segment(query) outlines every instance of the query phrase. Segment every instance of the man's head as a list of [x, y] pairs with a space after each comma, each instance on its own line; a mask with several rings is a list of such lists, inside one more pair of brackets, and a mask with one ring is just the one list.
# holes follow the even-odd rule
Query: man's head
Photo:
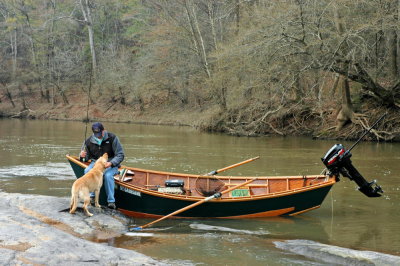
[[94, 124], [93, 122], [92, 129], [93, 132], [95, 137], [101, 139], [103, 134], [102, 134], [104, 130], [104, 126], [99, 122], [95, 122]]

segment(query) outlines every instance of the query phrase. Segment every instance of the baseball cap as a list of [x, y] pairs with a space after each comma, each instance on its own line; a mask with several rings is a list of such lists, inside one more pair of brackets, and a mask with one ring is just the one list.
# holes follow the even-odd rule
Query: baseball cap
[[104, 130], [104, 126], [100, 122], [96, 122], [92, 124], [92, 130], [94, 134], [95, 137], [100, 138], [102, 135], [102, 131]]

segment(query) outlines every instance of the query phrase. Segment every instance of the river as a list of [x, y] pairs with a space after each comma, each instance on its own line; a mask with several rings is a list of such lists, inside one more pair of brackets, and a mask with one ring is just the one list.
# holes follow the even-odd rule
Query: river
[[[178, 260], [184, 263], [223, 265], [235, 264], [246, 265], [326, 265], [337, 263], [296, 254], [287, 249], [278, 248], [276, 243], [288, 240], [298, 240], [297, 246], [306, 245], [310, 241], [357, 250], [372, 251], [400, 256], [400, 184], [399, 180], [400, 166], [400, 144], [362, 142], [354, 149], [352, 160], [355, 166], [369, 181], [377, 179], [384, 191], [384, 196], [379, 198], [368, 198], [358, 191], [355, 183], [343, 178], [333, 188], [319, 209], [293, 217], [283, 217], [241, 220], [166, 220], [142, 236], [133, 234], [108, 240], [107, 244], [138, 251], [160, 260]], [[176, 172], [203, 174], [260, 155], [260, 160], [229, 170], [225, 175], [299, 175], [320, 174], [324, 167], [320, 159], [336, 141], [325, 141], [296, 137], [269, 137], [251, 138], [202, 133], [188, 127], [178, 127], [113, 123], [104, 123], [107, 130], [118, 135], [125, 149], [126, 157], [124, 164], [135, 167]], [[0, 189], [7, 192], [48, 195], [64, 197], [68, 196], [75, 177], [65, 157], [66, 153], [77, 155], [85, 134], [85, 124], [81, 122], [64, 121], [14, 120], [4, 118], [0, 123]], [[132, 223], [142, 225], [151, 220], [134, 219]], [[350, 148], [351, 142], [340, 142]], [[92, 133], [88, 124], [87, 135]]]

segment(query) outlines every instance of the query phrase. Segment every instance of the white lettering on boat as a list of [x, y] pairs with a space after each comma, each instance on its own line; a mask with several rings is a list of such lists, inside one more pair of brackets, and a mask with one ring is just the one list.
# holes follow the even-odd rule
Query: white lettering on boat
[[133, 195], [136, 196], [141, 197], [141, 193], [137, 191], [132, 190], [122, 186], [120, 186], [120, 190]]

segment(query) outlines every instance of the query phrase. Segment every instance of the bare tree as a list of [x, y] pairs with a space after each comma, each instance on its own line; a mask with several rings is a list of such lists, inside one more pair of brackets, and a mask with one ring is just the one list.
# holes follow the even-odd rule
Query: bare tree
[[94, 41], [93, 22], [91, 11], [91, 3], [87, 0], [79, 0], [79, 4], [84, 18], [84, 22], [87, 27], [88, 31], [88, 35], [89, 43], [91, 54], [91, 66], [94, 76], [94, 80], [96, 79], [97, 67], [96, 54]]
[[200, 30], [199, 22], [197, 18], [195, 6], [192, 0], [184, 0], [185, 8], [189, 22], [191, 30], [193, 34], [193, 38], [197, 48], [198, 48], [198, 52], [199, 56], [201, 59], [204, 70], [206, 73], [208, 78], [210, 78], [211, 74], [207, 57], [207, 54], [204, 41], [202, 34]]
[[40, 94], [42, 98], [45, 98], [45, 96], [43, 88], [43, 84], [42, 75], [39, 65], [38, 50], [36, 40], [34, 37], [34, 31], [33, 27], [31, 23], [31, 18], [29, 12], [29, 7], [26, 5], [24, 0], [23, 0], [19, 3], [15, 3], [20, 5], [15, 7], [21, 14], [25, 20], [25, 21], [27, 28], [27, 32], [28, 32], [27, 36], [29, 39], [32, 56], [32, 58], [34, 70], [35, 75], [38, 80], [39, 84]]
[[[354, 111], [353, 110], [350, 93], [350, 87], [348, 79], [346, 76], [343, 76], [341, 84], [341, 93], [342, 99], [341, 104], [341, 108], [337, 116], [337, 121], [338, 121], [337, 125], [336, 130], [340, 130], [343, 126], [352, 120]], [[345, 33], [344, 27], [341, 16], [340, 11], [338, 6], [334, 6], [334, 15], [335, 23], [339, 37], [343, 37]], [[349, 54], [349, 49], [345, 40], [340, 52], [345, 56]], [[349, 67], [347, 63], [342, 63], [341, 69], [345, 69]]]

